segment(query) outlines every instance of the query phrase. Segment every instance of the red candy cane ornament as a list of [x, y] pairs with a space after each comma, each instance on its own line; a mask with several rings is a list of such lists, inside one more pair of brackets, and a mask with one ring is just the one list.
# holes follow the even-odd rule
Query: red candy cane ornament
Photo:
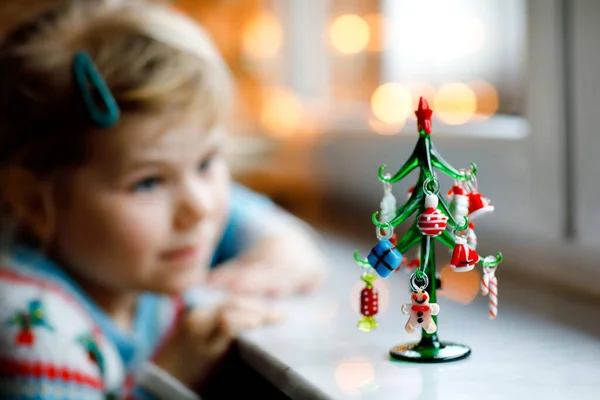
[[489, 299], [489, 313], [491, 319], [496, 319], [498, 312], [498, 283], [497, 278], [495, 275], [495, 268], [491, 268], [486, 266], [483, 270], [484, 273], [481, 280], [481, 287], [480, 287], [482, 295], [487, 295]]

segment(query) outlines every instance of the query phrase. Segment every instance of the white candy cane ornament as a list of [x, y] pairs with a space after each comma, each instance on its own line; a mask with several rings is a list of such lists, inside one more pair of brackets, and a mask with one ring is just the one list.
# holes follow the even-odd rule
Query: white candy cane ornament
[[497, 316], [498, 310], [498, 285], [497, 278], [495, 275], [495, 268], [485, 267], [483, 269], [483, 275], [481, 281], [481, 295], [488, 295], [489, 301], [489, 308], [490, 318], [494, 320]]

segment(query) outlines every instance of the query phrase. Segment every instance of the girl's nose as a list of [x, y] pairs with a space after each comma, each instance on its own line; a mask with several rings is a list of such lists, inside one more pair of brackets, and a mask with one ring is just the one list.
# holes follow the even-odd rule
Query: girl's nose
[[175, 228], [179, 230], [183, 230], [191, 228], [208, 215], [209, 215], [214, 208], [215, 204], [214, 198], [208, 185], [197, 182], [187, 182], [183, 184], [180, 192], [174, 219]]

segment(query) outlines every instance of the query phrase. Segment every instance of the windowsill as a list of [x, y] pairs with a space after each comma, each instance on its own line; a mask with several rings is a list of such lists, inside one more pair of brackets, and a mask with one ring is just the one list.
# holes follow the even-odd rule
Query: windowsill
[[533, 282], [512, 280], [499, 269], [499, 318], [493, 321], [489, 319], [487, 298], [480, 296], [470, 305], [465, 306], [440, 296], [439, 339], [466, 344], [472, 348], [472, 355], [465, 360], [447, 364], [415, 364], [389, 361], [388, 350], [395, 345], [419, 340], [420, 334], [407, 334], [403, 328], [406, 318], [400, 311], [401, 305], [409, 300], [407, 285], [408, 274], [400, 272], [385, 280], [379, 279], [381, 304], [378, 319], [381, 327], [370, 333], [359, 332], [355, 327], [359, 316], [351, 304], [358, 301], [360, 269], [352, 260], [352, 251], [356, 248], [366, 255], [369, 244], [327, 235], [324, 245], [330, 257], [330, 275], [323, 288], [318, 293], [307, 298], [295, 299], [282, 302], [290, 315], [285, 324], [245, 333], [239, 341], [243, 360], [291, 398], [336, 399], [363, 397], [382, 399], [416, 398], [425, 399], [476, 399], [492, 395], [496, 398], [591, 398], [600, 391], [596, 371], [600, 370], [600, 320], [592, 318], [598, 308], [593, 302], [563, 291], [553, 292]]
[[[432, 119], [433, 128], [432, 133], [436, 138], [461, 138], [519, 140], [526, 138], [530, 133], [530, 127], [526, 118], [522, 116], [508, 115], [496, 115], [489, 117], [477, 116], [472, 120], [463, 124], [455, 125], [446, 124], [437, 118], [434, 111]], [[405, 123], [397, 127], [384, 125], [373, 120], [369, 121], [368, 112], [364, 111], [366, 105], [358, 105], [352, 108], [354, 112], [345, 111], [338, 114], [342, 117], [334, 117], [324, 123], [323, 134], [327, 140], [341, 137], [373, 135], [384, 136], [406, 136], [414, 139], [417, 130], [416, 125], [416, 120], [412, 114]]]
[[[310, 127], [304, 129], [300, 126], [298, 132], [276, 138], [271, 136], [265, 131], [252, 136], [236, 135], [232, 144], [235, 155], [250, 155], [271, 152], [281, 147], [292, 146], [305, 146], [309, 147], [341, 139], [379, 138], [390, 137], [405, 137], [413, 141], [417, 133], [416, 120], [412, 113], [403, 125], [396, 126], [386, 125], [375, 121], [371, 114], [368, 104], [359, 102], [348, 102], [332, 109], [320, 118], [309, 123]], [[530, 134], [531, 128], [527, 119], [523, 116], [500, 114], [489, 117], [477, 116], [470, 121], [463, 124], [455, 125], [446, 124], [436, 117], [435, 111], [432, 118], [433, 129], [431, 134], [437, 139], [455, 138], [460, 139], [468, 138], [473, 139], [498, 139], [510, 141], [526, 139]]]

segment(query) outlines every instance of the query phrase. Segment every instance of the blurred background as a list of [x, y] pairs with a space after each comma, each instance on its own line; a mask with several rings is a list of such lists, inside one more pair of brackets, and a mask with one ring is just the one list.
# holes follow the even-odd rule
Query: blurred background
[[[383, 191], [376, 172], [385, 163], [394, 173], [409, 156], [418, 136], [414, 112], [419, 96], [425, 96], [434, 112], [432, 137], [441, 154], [456, 168], [467, 168], [472, 161], [478, 165], [479, 190], [495, 204], [495, 213], [479, 222], [477, 231], [482, 254], [504, 251], [507, 271], [535, 282], [546, 281], [599, 295], [600, 270], [597, 266], [600, 214], [596, 199], [600, 192], [600, 142], [596, 112], [600, 98], [600, 49], [596, 38], [600, 37], [600, 1], [592, 0], [177, 0], [172, 4], [204, 25], [211, 34], [237, 80], [238, 97], [231, 128], [235, 135], [231, 148], [236, 179], [271, 196], [275, 201], [318, 226], [331, 225], [375, 240], [369, 215], [378, 208]], [[0, 24], [4, 31], [29, 13], [46, 6], [53, 1], [23, 0], [4, 3]], [[393, 187], [399, 202], [416, 179], [414, 174]], [[442, 180], [442, 192], [453, 183]]]

